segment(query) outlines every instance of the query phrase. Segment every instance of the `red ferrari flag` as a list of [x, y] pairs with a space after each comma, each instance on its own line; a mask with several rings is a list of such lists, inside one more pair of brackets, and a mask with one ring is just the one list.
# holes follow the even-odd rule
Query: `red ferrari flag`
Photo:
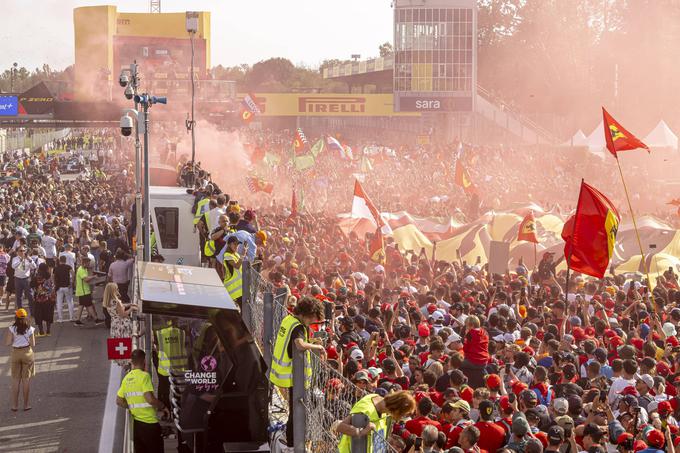
[[617, 158], [617, 152], [621, 151], [632, 150], [641, 148], [649, 150], [648, 146], [641, 141], [628, 131], [609, 114], [603, 107], [603, 117], [604, 131], [607, 149]]
[[268, 182], [262, 178], [253, 176], [251, 176], [246, 178], [246, 182], [249, 189], [252, 193], [263, 192], [268, 194], [272, 194], [274, 187], [272, 183]]
[[565, 242], [564, 254], [570, 269], [601, 279], [606, 271], [613, 254], [620, 217], [618, 212], [610, 200], [595, 188], [582, 181], [578, 204], [576, 210], [576, 214], [568, 219], [563, 228], [562, 237]]
[[474, 186], [467, 171], [460, 161], [461, 160], [457, 160], [456, 163], [454, 181], [459, 187], [463, 188], [466, 193], [472, 193], [475, 191]]
[[293, 149], [295, 154], [298, 155], [304, 153], [305, 149], [308, 144], [307, 139], [301, 128], [297, 128], [294, 135], [293, 142]]
[[369, 243], [369, 255], [371, 260], [379, 264], [385, 265], [386, 261], [386, 253], [385, 253], [383, 236], [380, 227], [378, 227], [375, 232]]
[[519, 228], [517, 240], [520, 241], [526, 241], [535, 243], [539, 243], [537, 236], [537, 232], [535, 220], [534, 215], [532, 210], [523, 220], [520, 225]]
[[128, 337], [122, 338], [107, 338], [107, 349], [108, 359], [111, 360], [127, 359], [131, 358], [132, 348], [132, 339]]

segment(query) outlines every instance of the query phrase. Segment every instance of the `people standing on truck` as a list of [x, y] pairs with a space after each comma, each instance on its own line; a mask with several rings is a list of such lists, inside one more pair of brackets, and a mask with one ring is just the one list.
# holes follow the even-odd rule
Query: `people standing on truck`
[[11, 399], [12, 403], [11, 410], [15, 412], [18, 410], [19, 394], [21, 389], [23, 396], [23, 410], [27, 411], [32, 408], [29, 404], [30, 384], [30, 380], [35, 374], [35, 368], [33, 348], [35, 347], [35, 328], [30, 325], [27, 311], [21, 308], [16, 310], [14, 323], [9, 327], [5, 335], [5, 345], [13, 347], [10, 357], [12, 384], [12, 392]]
[[[310, 351], [316, 351], [325, 361], [326, 351], [322, 345], [310, 342], [309, 333], [309, 325], [323, 321], [324, 317], [324, 310], [323, 303], [315, 298], [305, 296], [298, 301], [292, 313], [283, 318], [277, 336], [272, 356], [271, 370], [269, 376], [270, 382], [278, 387], [290, 389], [288, 398], [289, 406], [289, 414], [293, 414], [293, 345], [298, 351], [302, 351], [306, 353], [304, 374], [306, 381], [311, 380], [311, 358]], [[294, 434], [293, 418], [289, 417], [286, 429], [286, 439], [289, 447], [294, 447]]]
[[151, 376], [146, 370], [146, 355], [143, 350], [137, 349], [132, 352], [131, 359], [132, 370], [126, 374], [117, 393], [116, 404], [121, 407], [129, 410], [133, 418], [133, 441], [135, 451], [149, 453], [164, 453], [164, 446], [161, 428], [158, 420], [157, 411], [162, 412], [165, 417], [169, 416], [170, 412], [165, 404], [155, 397]]

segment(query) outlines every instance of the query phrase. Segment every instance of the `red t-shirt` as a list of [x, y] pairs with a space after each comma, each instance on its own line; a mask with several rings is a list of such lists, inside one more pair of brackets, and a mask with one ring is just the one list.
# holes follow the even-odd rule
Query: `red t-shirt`
[[437, 430], [441, 430], [441, 426], [439, 422], [433, 420], [427, 417], [420, 416], [406, 422], [405, 427], [410, 433], [414, 434], [419, 437], [422, 435], [423, 428], [428, 425], [436, 426]]
[[466, 336], [463, 346], [464, 356], [466, 360], [476, 365], [487, 365], [489, 361], [490, 357], [488, 350], [489, 337], [485, 330], [480, 328], [469, 330]]
[[477, 443], [480, 448], [488, 451], [495, 452], [505, 444], [505, 430], [493, 422], [479, 421], [474, 426], [478, 428], [480, 432], [480, 436]]
[[512, 416], [508, 417], [503, 418], [495, 423], [497, 426], [501, 427], [506, 435], [507, 435], [511, 434], [512, 420]]
[[459, 437], [464, 428], [472, 424], [471, 420], [461, 420], [458, 424], [452, 428], [447, 435], [447, 442], [445, 448], [449, 449], [455, 447], [453, 446], [458, 446]]

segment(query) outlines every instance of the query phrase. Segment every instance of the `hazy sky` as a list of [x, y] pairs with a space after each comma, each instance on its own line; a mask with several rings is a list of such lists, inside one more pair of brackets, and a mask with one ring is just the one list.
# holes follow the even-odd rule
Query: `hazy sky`
[[[211, 12], [212, 43], [212, 64], [233, 65], [244, 63], [251, 64], [270, 57], [285, 57], [296, 63], [316, 66], [327, 58], [349, 58], [351, 54], [359, 53], [364, 58], [378, 55], [378, 45], [386, 41], [392, 41], [392, 18], [389, 0], [162, 0], [162, 12], [177, 12], [191, 10]], [[121, 12], [149, 12], [149, 0], [112, 0], [108, 1], [56, 0], [1, 0], [3, 23], [0, 33], [0, 70], [8, 69], [13, 62], [31, 69], [46, 63], [59, 70], [74, 62], [73, 37], [73, 7], [114, 4]]]

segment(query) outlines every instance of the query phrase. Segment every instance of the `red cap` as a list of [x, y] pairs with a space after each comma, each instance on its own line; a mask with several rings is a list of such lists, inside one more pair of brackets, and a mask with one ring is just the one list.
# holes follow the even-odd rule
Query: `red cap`
[[548, 447], [548, 440], [547, 433], [544, 431], [540, 431], [533, 435], [537, 439], [542, 443], [544, 449]]
[[605, 308], [608, 310], [614, 310], [615, 306], [615, 304], [614, 300], [610, 299], [606, 299], [608, 300], [605, 303]]
[[495, 374], [491, 374], [486, 377], [486, 387], [490, 389], [496, 389], [500, 388], [501, 384], [501, 379], [499, 375]]
[[328, 360], [329, 359], [336, 359], [338, 358], [338, 354], [336, 348], [333, 346], [329, 346], [326, 350]]
[[656, 365], [656, 370], [658, 374], [665, 377], [669, 375], [671, 371], [669, 367], [665, 362], [659, 361]]
[[511, 404], [510, 403], [509, 398], [506, 394], [499, 399], [499, 406], [502, 411], [506, 411], [511, 408]]
[[419, 337], [429, 337], [430, 333], [430, 329], [427, 325], [423, 324], [420, 324], [418, 327], [418, 333]]
[[595, 330], [593, 326], [589, 326], [585, 328], [585, 333], [588, 337], [593, 338], [595, 335]]
[[663, 448], [665, 442], [665, 438], [663, 433], [660, 430], [654, 429], [647, 433], [646, 437], [647, 443], [650, 447]]
[[427, 308], [428, 313], [431, 314], [438, 309], [436, 305], [431, 303], [431, 304], [428, 305]]
[[572, 331], [573, 336], [576, 341], [582, 341], [586, 339], [587, 339], [587, 337], [583, 328], [579, 327], [575, 327]]
[[661, 401], [658, 405], [657, 412], [662, 415], [672, 412], [672, 406], [670, 402], [666, 400], [667, 401]]
[[635, 438], [634, 437], [631, 433], [625, 432], [618, 436], [616, 443], [618, 446], [627, 440]]
[[644, 340], [640, 338], [632, 338], [630, 341], [630, 342], [637, 350], [641, 351], [643, 348], [644, 344]]
[[671, 346], [674, 347], [680, 346], [680, 342], [677, 337], [673, 336], [666, 338], [666, 344]]
[[618, 336], [616, 332], [614, 330], [610, 329], [606, 329], [604, 332], [605, 337], [610, 338]]
[[633, 386], [626, 386], [626, 387], [618, 393], [621, 395], [628, 395], [639, 396], [639, 394], [635, 387]]
[[640, 440], [636, 440], [633, 447], [634, 452], [636, 452], [647, 449], [647, 445], [644, 441]]
[[534, 356], [535, 354], [535, 352], [533, 348], [529, 346], [527, 346], [523, 349], [523, 353], [524, 352], [530, 355], [530, 356]]
[[[673, 411], [676, 411], [680, 405], [680, 402], [677, 397], [674, 397], [669, 400]], [[672, 425], [674, 426], [678, 427], [676, 425]]]
[[610, 345], [611, 347], [615, 347], [620, 346], [625, 344], [625, 343], [621, 337], [615, 336], [610, 339]]
[[473, 303], [475, 302], [475, 298], [472, 296], [468, 296], [465, 298], [465, 302], [468, 303]]
[[512, 391], [515, 395], [519, 395], [522, 391], [528, 389], [528, 386], [524, 383], [518, 380], [516, 381], [511, 382], [511, 387]]

